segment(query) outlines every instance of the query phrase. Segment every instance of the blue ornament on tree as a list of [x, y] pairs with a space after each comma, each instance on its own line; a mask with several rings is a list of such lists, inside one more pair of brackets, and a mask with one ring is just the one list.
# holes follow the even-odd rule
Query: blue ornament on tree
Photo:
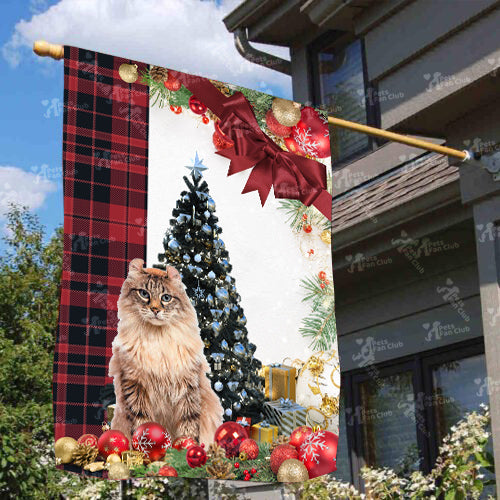
[[227, 387], [228, 386], [230, 390], [234, 392], [238, 387], [239, 383], [235, 381], [231, 381], [227, 383]]
[[218, 288], [215, 293], [217, 298], [225, 302], [229, 300], [229, 295], [228, 291], [224, 288]]
[[175, 239], [171, 239], [168, 243], [168, 247], [171, 251], [178, 252], [180, 249], [180, 244]]
[[240, 343], [236, 343], [233, 347], [233, 351], [236, 355], [241, 356], [243, 356], [245, 353], [245, 347]]
[[215, 338], [216, 337], [219, 335], [222, 325], [217, 321], [213, 321], [211, 325], [211, 327], [214, 333]]

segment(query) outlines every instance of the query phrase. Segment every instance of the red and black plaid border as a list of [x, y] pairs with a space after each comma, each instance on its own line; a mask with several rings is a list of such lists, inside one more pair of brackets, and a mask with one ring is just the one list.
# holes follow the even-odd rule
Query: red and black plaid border
[[[146, 258], [146, 237], [149, 87], [139, 83], [127, 84], [119, 76], [118, 69], [122, 63], [135, 63], [129, 60], [71, 47], [65, 47], [64, 134], [63, 140], [64, 198], [64, 254], [57, 344], [55, 351], [53, 389], [55, 429], [55, 437], [70, 436], [77, 438], [84, 433], [100, 433], [104, 414], [101, 401], [102, 388], [113, 380], [108, 377], [107, 368], [117, 324], [117, 301], [121, 285], [127, 273], [127, 263], [135, 257]], [[142, 71], [145, 64], [135, 62]]]

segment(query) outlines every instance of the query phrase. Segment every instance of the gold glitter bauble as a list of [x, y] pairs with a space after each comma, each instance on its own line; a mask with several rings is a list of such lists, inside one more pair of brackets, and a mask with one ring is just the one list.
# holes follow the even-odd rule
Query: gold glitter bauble
[[121, 480], [128, 479], [130, 475], [130, 471], [127, 465], [121, 462], [118, 462], [110, 464], [108, 472], [108, 478], [114, 480]]
[[121, 458], [118, 454], [114, 453], [113, 453], [106, 458], [106, 463], [109, 465], [113, 463], [118, 463], [122, 462]]
[[279, 468], [277, 475], [277, 482], [301, 482], [305, 481], [309, 479], [309, 475], [304, 463], [297, 459], [288, 459], [283, 462]]
[[76, 449], [78, 445], [77, 441], [73, 438], [69, 437], [62, 437], [55, 442], [55, 456], [59, 463], [66, 464], [71, 463], [73, 459], [73, 454]]
[[331, 245], [331, 231], [329, 230], [323, 230], [321, 234], [321, 239], [325, 244], [330, 245]]
[[292, 127], [297, 124], [301, 117], [300, 104], [296, 103], [292, 101], [280, 98], [274, 98], [272, 105], [272, 110], [273, 114], [276, 119], [280, 124], [285, 126]]
[[137, 65], [133, 64], [122, 63], [119, 68], [119, 74], [123, 81], [127, 83], [133, 83], [137, 80], [139, 75]]

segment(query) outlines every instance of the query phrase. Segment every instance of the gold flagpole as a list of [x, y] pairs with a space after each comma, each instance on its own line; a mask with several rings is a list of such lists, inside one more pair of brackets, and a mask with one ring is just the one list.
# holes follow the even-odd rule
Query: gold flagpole
[[[409, 137], [404, 135], [365, 125], [329, 116], [328, 122], [332, 125], [375, 136], [430, 151], [457, 158], [463, 161], [471, 159], [471, 154], [467, 151], [462, 151], [439, 145], [426, 141]], [[47, 56], [57, 60], [64, 58], [64, 46], [57, 44], [51, 44], [43, 40], [34, 41], [33, 50], [38, 56]]]
[[467, 151], [462, 151], [439, 145], [426, 141], [410, 137], [400, 134], [369, 126], [329, 116], [327, 121], [332, 125], [356, 131], [362, 133], [388, 139], [392, 141], [401, 143], [446, 155], [461, 159], [463, 161], [470, 159], [472, 155]]

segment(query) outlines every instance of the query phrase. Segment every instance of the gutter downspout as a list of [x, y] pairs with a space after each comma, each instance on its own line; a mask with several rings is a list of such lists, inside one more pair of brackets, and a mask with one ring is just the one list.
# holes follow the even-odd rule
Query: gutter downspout
[[251, 62], [271, 69], [291, 76], [291, 62], [274, 55], [261, 51], [251, 46], [248, 40], [246, 28], [237, 28], [234, 33], [234, 42], [237, 50], [241, 56]]

